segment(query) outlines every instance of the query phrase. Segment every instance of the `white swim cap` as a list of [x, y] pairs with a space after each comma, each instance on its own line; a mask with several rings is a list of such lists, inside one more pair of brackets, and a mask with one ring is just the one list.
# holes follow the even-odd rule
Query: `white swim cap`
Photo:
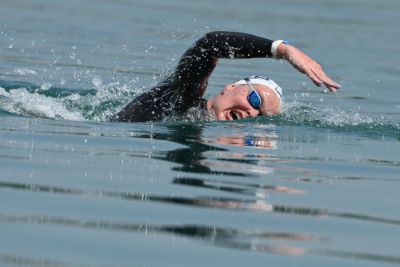
[[242, 85], [248, 84], [246, 83], [249, 82], [252, 84], [255, 84], [262, 85], [266, 86], [272, 89], [274, 89], [273, 90], [279, 98], [279, 99], [282, 104], [282, 88], [272, 80], [268, 78], [261, 76], [253, 75], [255, 76], [250, 76], [250, 77], [239, 80], [233, 84]]

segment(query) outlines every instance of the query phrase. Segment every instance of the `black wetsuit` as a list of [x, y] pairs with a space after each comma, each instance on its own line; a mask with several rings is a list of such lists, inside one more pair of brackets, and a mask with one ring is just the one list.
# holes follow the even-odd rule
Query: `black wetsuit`
[[208, 83], [208, 79], [213, 70], [216, 65], [218, 58], [243, 58], [272, 57], [271, 50], [272, 40], [267, 39], [252, 35], [243, 33], [231, 32], [222, 32], [220, 31], [207, 33], [193, 44], [184, 54], [181, 58], [175, 71], [161, 83], [136, 98], [120, 111], [112, 120], [117, 121], [153, 121], [160, 120], [169, 116], [181, 115], [193, 107], [199, 106], [205, 109], [207, 101], [202, 98]]

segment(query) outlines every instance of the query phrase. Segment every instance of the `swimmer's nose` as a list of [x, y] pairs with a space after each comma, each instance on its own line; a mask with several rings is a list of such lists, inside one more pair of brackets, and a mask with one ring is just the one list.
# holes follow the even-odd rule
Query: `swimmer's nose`
[[260, 112], [259, 110], [253, 109], [249, 111], [250, 118], [251, 117], [255, 117], [259, 116]]
[[260, 111], [252, 108], [247, 108], [249, 109], [244, 109], [241, 114], [242, 114], [243, 119], [244, 118], [252, 118], [257, 117], [260, 113]]

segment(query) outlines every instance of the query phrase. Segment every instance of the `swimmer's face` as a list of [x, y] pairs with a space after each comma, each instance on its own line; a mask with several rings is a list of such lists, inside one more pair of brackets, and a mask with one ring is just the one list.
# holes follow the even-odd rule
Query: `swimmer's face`
[[280, 113], [281, 108], [280, 99], [272, 90], [274, 90], [264, 85], [253, 84], [254, 89], [258, 92], [262, 100], [262, 104], [259, 110], [252, 107], [247, 99], [247, 97], [251, 91], [248, 85], [228, 84], [219, 94], [208, 101], [208, 110], [214, 113], [217, 120], [234, 120], [252, 117], [256, 117], [262, 114], [263, 115], [268, 116]]

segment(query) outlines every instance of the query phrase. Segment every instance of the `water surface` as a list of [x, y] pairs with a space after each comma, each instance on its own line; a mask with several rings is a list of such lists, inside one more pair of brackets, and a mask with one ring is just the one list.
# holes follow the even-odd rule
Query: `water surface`
[[[212, 1], [76, 1], [2, 1], [0, 32], [0, 210], [0, 266], [248, 266], [269, 264], [273, 266], [387, 266], [400, 264], [399, 168], [400, 134], [400, 107], [397, 83], [399, 72], [398, 2], [392, 1], [272, 1], [265, 3], [260, 1], [219, 3]], [[256, 74], [269, 75], [284, 88], [285, 112], [279, 116], [231, 122], [196, 121], [167, 121], [155, 123], [111, 123], [106, 120], [130, 100], [170, 72], [185, 49], [209, 30], [232, 30], [253, 33], [273, 39], [287, 39], [317, 59], [343, 88], [335, 95], [315, 86], [286, 63], [273, 60], [222, 60], [211, 78], [207, 97], [217, 93], [223, 85], [241, 77]]]

